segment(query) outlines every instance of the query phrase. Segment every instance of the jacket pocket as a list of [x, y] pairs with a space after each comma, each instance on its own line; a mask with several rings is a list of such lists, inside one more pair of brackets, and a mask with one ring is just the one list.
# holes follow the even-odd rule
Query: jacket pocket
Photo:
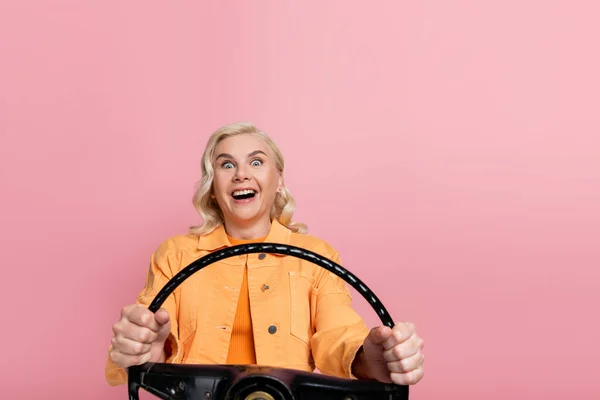
[[308, 346], [313, 333], [312, 329], [311, 314], [311, 299], [314, 283], [314, 278], [302, 275], [295, 272], [289, 272], [290, 294], [290, 331], [291, 335], [302, 341]]

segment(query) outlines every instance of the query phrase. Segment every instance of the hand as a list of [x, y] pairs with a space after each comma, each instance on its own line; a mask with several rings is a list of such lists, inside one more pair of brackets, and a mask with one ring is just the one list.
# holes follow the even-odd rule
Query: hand
[[113, 329], [114, 335], [111, 341], [112, 347], [110, 354], [110, 359], [122, 368], [127, 368], [133, 365], [139, 365], [148, 362], [164, 362], [165, 357], [164, 344], [168, 337], [170, 332], [170, 318], [167, 310], [161, 309], [154, 313], [141, 305], [136, 304], [127, 306], [122, 309], [120, 320], [113, 325]]
[[371, 330], [363, 345], [365, 361], [370, 376], [378, 381], [403, 385], [414, 385], [422, 379], [424, 374], [423, 366], [424, 358], [422, 351], [425, 342], [416, 334], [414, 325], [409, 323], [397, 323], [393, 329], [386, 326], [381, 326]]

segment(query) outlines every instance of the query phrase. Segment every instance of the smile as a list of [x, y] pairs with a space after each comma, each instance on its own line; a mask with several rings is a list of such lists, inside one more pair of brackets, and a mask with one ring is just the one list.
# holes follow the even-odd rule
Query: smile
[[232, 196], [235, 200], [242, 200], [249, 199], [255, 197], [256, 193], [257, 192], [252, 189], [246, 189], [244, 190], [233, 191]]

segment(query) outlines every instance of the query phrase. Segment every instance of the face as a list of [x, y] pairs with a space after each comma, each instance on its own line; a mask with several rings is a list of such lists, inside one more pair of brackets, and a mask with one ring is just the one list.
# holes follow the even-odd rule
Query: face
[[277, 192], [282, 188], [282, 177], [276, 167], [274, 155], [271, 149], [261, 137], [250, 134], [243, 134], [224, 139], [216, 146], [213, 161], [214, 170], [213, 195], [223, 213], [226, 225], [231, 224], [247, 227], [270, 220], [270, 214]]

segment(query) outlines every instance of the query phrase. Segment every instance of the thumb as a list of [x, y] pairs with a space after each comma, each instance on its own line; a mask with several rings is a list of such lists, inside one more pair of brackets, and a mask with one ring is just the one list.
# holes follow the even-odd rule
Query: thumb
[[382, 345], [382, 343], [392, 336], [393, 330], [386, 326], [378, 326], [380, 327], [373, 328], [370, 332], [366, 339], [370, 343], [377, 346]]
[[156, 312], [154, 316], [157, 323], [161, 325], [156, 341], [163, 342], [167, 339], [170, 332], [170, 327], [171, 327], [169, 314], [166, 310], [161, 308]]

